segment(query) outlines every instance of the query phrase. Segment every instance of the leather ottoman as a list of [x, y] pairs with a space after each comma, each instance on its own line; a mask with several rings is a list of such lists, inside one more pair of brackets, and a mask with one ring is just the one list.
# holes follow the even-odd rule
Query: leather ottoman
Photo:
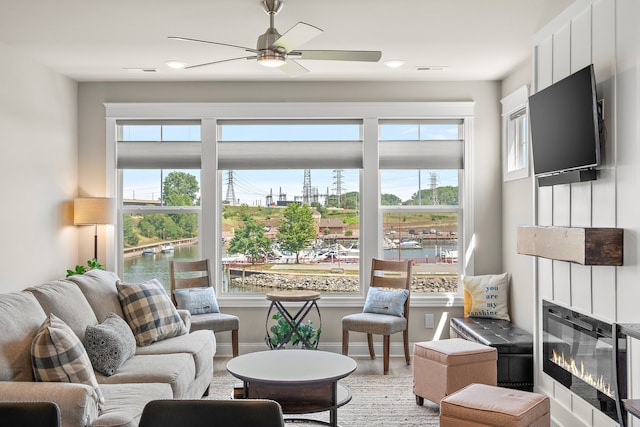
[[479, 427], [483, 426], [500, 427], [548, 427], [550, 423], [550, 405], [549, 398], [543, 395], [530, 392], [480, 384], [472, 384], [442, 399], [440, 410], [440, 427]]
[[413, 390], [416, 397], [416, 403], [422, 406], [425, 398], [435, 403], [439, 403], [442, 398], [472, 383], [497, 384], [497, 352], [494, 348], [462, 339], [455, 338], [428, 342], [419, 342], [414, 344], [413, 383]]

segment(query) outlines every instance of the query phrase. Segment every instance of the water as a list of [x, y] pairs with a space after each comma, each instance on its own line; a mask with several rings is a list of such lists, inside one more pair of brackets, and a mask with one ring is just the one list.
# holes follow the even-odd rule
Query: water
[[155, 278], [159, 280], [164, 286], [167, 292], [170, 288], [169, 261], [174, 260], [194, 260], [198, 259], [198, 245], [190, 245], [188, 246], [176, 246], [174, 252], [161, 253], [150, 255], [142, 255], [124, 259], [124, 266], [123, 281], [127, 283], [140, 283]]
[[[144, 255], [128, 258], [124, 260], [124, 266], [123, 281], [129, 283], [140, 283], [155, 278], [159, 280], [169, 292], [170, 287], [169, 266], [169, 260], [194, 260], [198, 259], [198, 245], [190, 245], [188, 246], [176, 246], [174, 253], [160, 253], [152, 255]], [[457, 245], [440, 245], [421, 248], [411, 249], [400, 249], [400, 259], [411, 259], [417, 262], [426, 262], [426, 260], [435, 258], [439, 255], [441, 250], [457, 250]], [[391, 260], [398, 259], [399, 249], [385, 249], [383, 258]], [[244, 288], [227, 290], [233, 292], [252, 292], [257, 290]], [[226, 278], [223, 278], [223, 288], [229, 288], [226, 284]]]

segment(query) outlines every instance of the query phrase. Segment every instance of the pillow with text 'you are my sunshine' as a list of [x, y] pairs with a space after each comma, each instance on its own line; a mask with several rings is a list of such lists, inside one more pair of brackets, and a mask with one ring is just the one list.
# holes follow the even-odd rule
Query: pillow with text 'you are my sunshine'
[[494, 275], [462, 276], [464, 296], [464, 317], [481, 317], [506, 320], [510, 321], [508, 306], [508, 301], [509, 279], [508, 273]]

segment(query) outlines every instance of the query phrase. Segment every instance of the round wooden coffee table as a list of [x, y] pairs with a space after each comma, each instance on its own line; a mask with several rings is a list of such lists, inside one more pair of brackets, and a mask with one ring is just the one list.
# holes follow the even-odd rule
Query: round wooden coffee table
[[236, 357], [227, 362], [227, 370], [234, 376], [242, 380], [244, 385], [243, 398], [275, 399], [281, 406], [284, 414], [300, 414], [329, 411], [330, 422], [308, 420], [318, 423], [337, 427], [337, 409], [351, 401], [350, 391], [337, 381], [352, 373], [357, 365], [353, 359], [336, 353], [314, 350], [272, 350], [245, 354]]

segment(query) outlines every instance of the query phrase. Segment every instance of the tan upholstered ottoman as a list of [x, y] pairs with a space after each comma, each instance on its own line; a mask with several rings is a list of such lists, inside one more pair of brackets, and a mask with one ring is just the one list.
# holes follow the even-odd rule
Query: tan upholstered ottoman
[[425, 398], [435, 403], [439, 403], [442, 398], [472, 383], [497, 384], [497, 352], [495, 348], [462, 339], [456, 338], [437, 341], [415, 343], [414, 348], [413, 379], [414, 386], [413, 388], [417, 404], [422, 405]]
[[440, 427], [479, 427], [483, 426], [500, 427], [518, 427], [522, 426], [535, 427], [548, 427], [550, 423], [550, 405], [549, 398], [540, 394], [524, 391], [492, 386], [481, 384], [472, 384], [442, 399], [440, 410]]

